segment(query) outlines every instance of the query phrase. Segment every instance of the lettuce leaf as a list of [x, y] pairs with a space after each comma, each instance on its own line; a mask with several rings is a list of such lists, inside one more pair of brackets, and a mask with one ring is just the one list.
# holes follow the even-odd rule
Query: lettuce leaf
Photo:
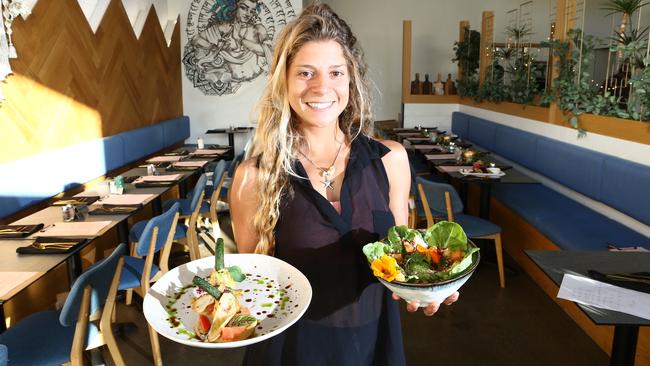
[[378, 242], [366, 244], [362, 249], [363, 252], [366, 256], [370, 262], [374, 261], [390, 251], [390, 247], [386, 244], [378, 241]]
[[406, 225], [401, 225], [399, 226], [394, 226], [389, 229], [387, 239], [390, 246], [390, 253], [402, 253], [404, 249], [402, 243], [402, 239], [406, 238], [409, 232], [416, 230], [410, 230]]
[[461, 226], [457, 223], [446, 221], [441, 221], [426, 230], [424, 239], [429, 246], [435, 246], [439, 248], [447, 248], [453, 251], [459, 250], [466, 251], [468, 247], [467, 242], [467, 237]]
[[461, 261], [452, 266], [448, 271], [451, 276], [458, 274], [462, 272], [469, 267], [470, 267], [473, 262], [473, 253], [477, 252], [480, 248], [472, 247], [467, 252]]

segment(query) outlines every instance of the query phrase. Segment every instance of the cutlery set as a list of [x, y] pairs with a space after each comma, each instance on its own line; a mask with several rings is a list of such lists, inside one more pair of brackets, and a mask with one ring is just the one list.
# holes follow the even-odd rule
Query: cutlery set
[[77, 242], [71, 242], [67, 241], [69, 242], [48, 242], [44, 243], [40, 242], [34, 242], [31, 246], [37, 249], [43, 250], [46, 249], [67, 250], [72, 248], [73, 247], [79, 243]]

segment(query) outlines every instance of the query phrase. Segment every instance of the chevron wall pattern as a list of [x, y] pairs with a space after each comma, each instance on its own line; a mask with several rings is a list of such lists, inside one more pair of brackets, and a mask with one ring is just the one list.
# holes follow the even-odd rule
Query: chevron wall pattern
[[10, 60], [14, 73], [1, 85], [6, 97], [0, 108], [0, 163], [20, 159], [49, 150], [56, 149], [91, 139], [141, 127], [183, 115], [181, 83], [180, 21], [176, 22], [168, 45], [154, 6], [150, 6], [138, 38], [121, 0], [110, 0], [95, 33], [91, 27], [77, 0], [59, 0], [54, 1], [38, 1], [27, 19], [15, 19], [13, 29], [13, 39], [19, 58]]

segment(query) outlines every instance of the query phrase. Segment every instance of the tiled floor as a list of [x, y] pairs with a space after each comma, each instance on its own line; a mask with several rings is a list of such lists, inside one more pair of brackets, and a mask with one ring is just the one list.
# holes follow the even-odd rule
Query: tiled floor
[[[404, 343], [408, 365], [513, 365], [596, 366], [609, 364], [607, 356], [524, 272], [507, 276], [507, 289], [498, 288], [497, 274], [494, 266], [482, 264], [461, 291], [460, 300], [452, 306], [442, 308], [434, 317], [428, 318], [421, 314], [402, 313]], [[166, 365], [240, 365], [243, 355], [243, 349], [223, 350], [207, 350], [178, 345], [160, 336], [163, 360]], [[134, 320], [140, 327], [117, 339], [127, 365], [142, 365], [151, 364], [149, 341], [142, 315], [136, 310], [137, 306], [129, 308], [119, 307], [121, 315]]]

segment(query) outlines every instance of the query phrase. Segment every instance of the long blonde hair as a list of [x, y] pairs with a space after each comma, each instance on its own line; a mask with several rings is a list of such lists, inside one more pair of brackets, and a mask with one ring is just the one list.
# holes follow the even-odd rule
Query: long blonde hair
[[366, 80], [366, 67], [361, 49], [349, 26], [327, 5], [315, 4], [305, 8], [300, 16], [285, 26], [277, 39], [266, 88], [258, 106], [259, 114], [257, 130], [248, 156], [258, 163], [257, 184], [260, 206], [253, 218], [254, 229], [258, 233], [259, 241], [254, 252], [273, 255], [275, 251], [274, 230], [280, 216], [282, 198], [293, 193], [289, 184], [289, 175], [299, 176], [294, 171], [293, 165], [297, 158], [298, 150], [304, 142], [288, 99], [287, 71], [297, 52], [305, 44], [312, 41], [336, 41], [341, 47], [346, 60], [350, 76], [349, 103], [339, 117], [339, 127], [345, 133], [347, 142], [351, 142], [358, 134], [370, 135], [371, 103]]

